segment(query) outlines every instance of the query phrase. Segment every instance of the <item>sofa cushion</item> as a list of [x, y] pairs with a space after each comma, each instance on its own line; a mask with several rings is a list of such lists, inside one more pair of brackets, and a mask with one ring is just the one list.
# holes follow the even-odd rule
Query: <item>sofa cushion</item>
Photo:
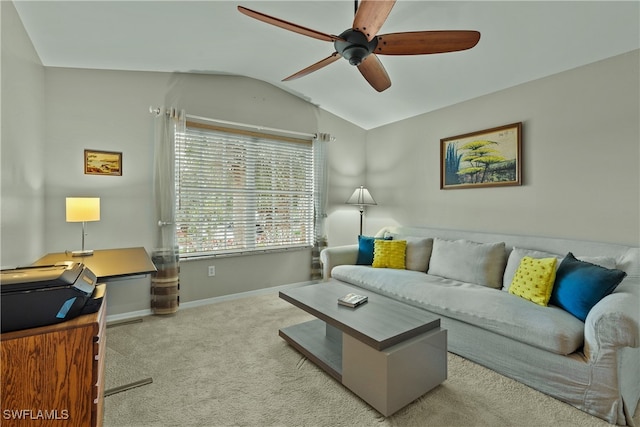
[[425, 273], [427, 272], [431, 255], [433, 243], [433, 239], [431, 238], [405, 237], [406, 243], [407, 241], [405, 265], [407, 270], [419, 271]]
[[436, 314], [461, 321], [533, 346], [564, 355], [572, 353], [583, 345], [584, 323], [557, 306], [543, 307], [502, 291], [482, 286], [408, 270], [378, 269], [363, 266], [341, 265], [333, 268], [331, 277], [371, 291], [382, 294], [429, 311]]
[[622, 270], [610, 269], [576, 259], [570, 251], [560, 265], [557, 272], [556, 281], [550, 303], [562, 308], [584, 322], [588, 313], [601, 299], [613, 292], [626, 275]]
[[405, 269], [405, 258], [407, 242], [404, 240], [376, 240], [374, 243], [374, 254], [372, 267], [377, 268], [386, 268]]
[[508, 292], [542, 306], [547, 306], [548, 302], [550, 298], [556, 275], [556, 266], [557, 260], [555, 257], [538, 259], [525, 256], [521, 261]]
[[577, 260], [583, 261], [600, 266], [607, 269], [616, 269], [616, 261], [613, 257], [597, 256], [576, 256]]
[[381, 239], [390, 240], [390, 237], [373, 237], [358, 235], [358, 254], [356, 264], [359, 265], [370, 265], [373, 263], [374, 249], [374, 240]]
[[[512, 282], [516, 271], [518, 268], [522, 259], [526, 256], [537, 259], [546, 258], [550, 258], [552, 257], [561, 260], [563, 255], [560, 255], [548, 252], [529, 249], [513, 247], [509, 255], [503, 277], [503, 285], [502, 290], [509, 291]], [[555, 266], [559, 266], [559, 260]]]
[[[503, 278], [503, 290], [508, 291], [513, 279], [515, 272], [519, 266], [521, 260], [525, 255], [533, 258], [545, 258], [554, 257], [558, 259], [556, 270], [560, 266], [563, 256], [558, 254], [530, 249], [513, 247], [509, 255]], [[577, 258], [580, 260], [592, 263], [609, 269], [616, 268], [616, 261], [613, 257], [599, 256], [578, 256]]]
[[457, 240], [453, 241], [435, 238], [433, 244], [433, 248], [429, 265], [428, 273], [434, 275], [498, 289], [502, 287], [504, 270], [506, 262], [505, 244], [501, 242], [497, 243], [479, 243], [466, 240]]
[[616, 261], [616, 268], [617, 268], [626, 272], [628, 277], [633, 278], [640, 279], [640, 248], [629, 248], [626, 253], [619, 257]]

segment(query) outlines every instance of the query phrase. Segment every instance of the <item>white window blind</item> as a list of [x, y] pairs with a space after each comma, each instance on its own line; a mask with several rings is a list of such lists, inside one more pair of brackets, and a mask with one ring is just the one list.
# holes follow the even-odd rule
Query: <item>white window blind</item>
[[176, 138], [176, 217], [177, 239], [181, 257], [227, 254], [311, 246], [313, 242], [314, 175], [312, 142], [308, 141], [221, 128], [204, 124], [187, 122], [185, 136]]

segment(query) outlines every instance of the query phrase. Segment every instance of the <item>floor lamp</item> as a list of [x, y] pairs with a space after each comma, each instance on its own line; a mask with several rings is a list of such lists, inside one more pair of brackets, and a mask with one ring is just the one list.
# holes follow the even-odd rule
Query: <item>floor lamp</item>
[[88, 198], [66, 197], [66, 222], [82, 222], [82, 248], [78, 251], [72, 251], [72, 256], [88, 256], [93, 255], [93, 250], [85, 250], [85, 223], [91, 221], [100, 221], [100, 198]]
[[346, 202], [346, 204], [355, 205], [359, 205], [360, 219], [360, 235], [362, 235], [363, 229], [363, 221], [364, 207], [368, 205], [377, 205], [377, 204], [369, 192], [364, 186], [360, 186], [360, 187], [356, 189], [349, 199]]

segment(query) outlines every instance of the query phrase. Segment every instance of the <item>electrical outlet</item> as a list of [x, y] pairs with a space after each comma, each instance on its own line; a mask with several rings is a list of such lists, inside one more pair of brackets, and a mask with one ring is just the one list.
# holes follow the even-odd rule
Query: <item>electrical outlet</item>
[[210, 277], [215, 276], [215, 266], [209, 266], [208, 269], [208, 276]]

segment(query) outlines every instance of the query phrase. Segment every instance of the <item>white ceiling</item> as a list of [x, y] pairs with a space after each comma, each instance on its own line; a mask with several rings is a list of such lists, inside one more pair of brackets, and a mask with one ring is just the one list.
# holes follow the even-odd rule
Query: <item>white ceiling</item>
[[397, 1], [380, 34], [405, 31], [462, 29], [481, 31], [480, 43], [471, 50], [436, 55], [379, 57], [391, 78], [392, 86], [381, 94], [372, 89], [356, 69], [343, 59], [298, 80], [281, 82], [286, 77], [330, 55], [334, 50], [332, 44], [278, 28], [247, 17], [236, 10], [240, 5], [329, 34], [338, 34], [351, 27], [355, 3], [350, 0], [328, 1], [61, 1], [13, 1], [44, 66], [99, 69], [205, 73], [243, 75], [270, 83], [305, 99], [365, 129], [369, 129], [640, 48], [640, 2], [548, 1]]

